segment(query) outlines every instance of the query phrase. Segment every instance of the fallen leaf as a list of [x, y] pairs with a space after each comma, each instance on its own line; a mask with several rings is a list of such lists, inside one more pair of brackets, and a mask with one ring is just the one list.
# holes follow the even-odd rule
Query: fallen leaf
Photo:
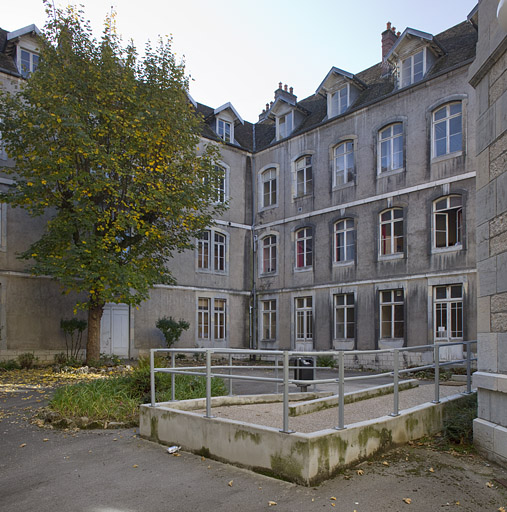
[[208, 465], [207, 469], [211, 469], [211, 467], [212, 466]]
[[205, 457], [203, 455], [201, 458], [202, 461], [205, 461]]
[[360, 469], [358, 471], [357, 469], [357, 474], [361, 476], [364, 474], [364, 471]]
[[409, 498], [403, 498], [403, 502], [405, 502], [407, 504], [411, 504], [412, 500]]
[[336, 501], [337, 498], [333, 496], [334, 497], [329, 498], [331, 499], [329, 500]]
[[26, 446], [26, 443], [22, 443], [19, 447], [23, 448], [24, 447]]
[[486, 485], [488, 488], [493, 488], [493, 483], [491, 482], [487, 482]]
[[435, 471], [433, 467], [430, 467], [429, 470], [429, 472], [434, 473], [434, 471]]
[[461, 502], [457, 501], [456, 500], [455, 505], [459, 505], [458, 506], [461, 504], [459, 503]]
[[331, 503], [331, 506], [335, 507], [337, 505], [335, 503]]
[[50, 440], [48, 438], [44, 438], [43, 441], [44, 442], [46, 442]]
[[172, 455], [176, 457], [180, 457], [182, 455], [178, 453], [173, 453]]
[[233, 483], [233, 480], [232, 480], [228, 482], [228, 486], [232, 487]]
[[386, 461], [385, 460], [382, 464], [386, 466], [389, 466], [389, 463]]
[[498, 509], [498, 512], [506, 512], [506, 508], [502, 506]]
[[277, 505], [277, 502], [273, 501], [268, 501], [268, 506], [273, 506]]
[[131, 467], [136, 468], [139, 466], [136, 464], [135, 464]]

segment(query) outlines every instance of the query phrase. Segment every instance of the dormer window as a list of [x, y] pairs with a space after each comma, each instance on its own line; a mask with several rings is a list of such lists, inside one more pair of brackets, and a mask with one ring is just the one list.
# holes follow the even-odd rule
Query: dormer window
[[229, 122], [225, 121], [221, 119], [217, 119], [217, 133], [221, 139], [225, 141], [226, 142], [232, 142], [232, 124]]
[[333, 117], [344, 113], [347, 109], [349, 105], [349, 87], [347, 84], [346, 86], [333, 93], [331, 96], [331, 117]]
[[28, 51], [24, 49], [20, 49], [20, 64], [19, 69], [22, 76], [26, 78], [33, 72], [37, 69], [39, 60], [39, 55], [35, 53]]
[[293, 128], [293, 111], [277, 118], [277, 131], [278, 135], [277, 139], [279, 140], [289, 136], [292, 132]]
[[405, 87], [419, 81], [424, 77], [425, 69], [425, 49], [424, 49], [402, 60], [401, 65], [401, 74], [400, 79], [401, 87]]

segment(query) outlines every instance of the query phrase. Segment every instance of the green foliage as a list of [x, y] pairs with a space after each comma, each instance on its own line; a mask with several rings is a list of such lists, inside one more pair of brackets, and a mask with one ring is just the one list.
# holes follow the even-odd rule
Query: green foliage
[[335, 359], [331, 356], [319, 356], [317, 357], [316, 366], [319, 367], [327, 367], [334, 368], [336, 367], [336, 363]]
[[87, 322], [74, 317], [67, 320], [61, 319], [60, 324], [61, 329], [64, 331], [66, 344], [66, 355], [67, 359], [77, 359], [81, 348], [83, 333], [87, 326]]
[[157, 320], [156, 326], [163, 334], [168, 348], [172, 347], [174, 343], [178, 341], [183, 331], [189, 329], [190, 324], [184, 320], [177, 321], [171, 317], [164, 317]]
[[92, 367], [98, 368], [103, 367], [114, 367], [119, 365], [123, 362], [120, 357], [114, 354], [109, 354], [101, 353], [99, 359], [95, 360], [91, 359], [88, 360], [88, 365]]
[[443, 440], [449, 443], [465, 445], [473, 443], [473, 421], [477, 416], [477, 394], [473, 393], [465, 396], [448, 404], [445, 410], [445, 414], [443, 420], [443, 430], [442, 434]]
[[20, 369], [20, 367], [19, 363], [15, 360], [11, 359], [12, 360], [0, 361], [0, 368], [6, 370], [10, 371], [11, 370], [15, 370]]
[[31, 369], [38, 360], [38, 356], [37, 358], [33, 353], [27, 352], [26, 353], [20, 354], [17, 359], [18, 359], [19, 364], [22, 369]]
[[[148, 403], [150, 399], [150, 372], [149, 367], [144, 366], [134, 371], [131, 375], [120, 377], [115, 377], [67, 386], [57, 389], [50, 403], [50, 408], [60, 413], [67, 418], [77, 418], [85, 416], [94, 421], [117, 421], [132, 425], [138, 425], [138, 403]], [[175, 391], [177, 399], [187, 399], [205, 397], [206, 381], [204, 377], [181, 375], [175, 375]], [[167, 401], [171, 399], [171, 376], [167, 374], [156, 373], [156, 401]], [[212, 378], [212, 396], [218, 396], [226, 394], [226, 388], [222, 379]]]
[[170, 40], [162, 40], [154, 47], [148, 44], [141, 60], [132, 44], [122, 48], [120, 36], [116, 33], [113, 13], [106, 20], [102, 38], [96, 41], [82, 11], [70, 6], [65, 9], [47, 9], [48, 21], [38, 42], [40, 57], [38, 68], [15, 95], [0, 91], [0, 130], [7, 154], [16, 160], [16, 167], [3, 169], [17, 182], [0, 199], [14, 207], [21, 207], [33, 216], [50, 215], [45, 232], [21, 257], [31, 262], [33, 274], [53, 276], [65, 290], [80, 293], [83, 299], [76, 307], [89, 310], [88, 339], [87, 357], [98, 357], [100, 315], [103, 305], [107, 302], [137, 305], [147, 298], [153, 284], [175, 282], [166, 264], [174, 254], [193, 247], [195, 239], [228, 205], [216, 202], [216, 183], [222, 171], [215, 164], [219, 152], [215, 145], [203, 146], [200, 140], [202, 122], [188, 98], [188, 82], [183, 65], [177, 62], [172, 52]]

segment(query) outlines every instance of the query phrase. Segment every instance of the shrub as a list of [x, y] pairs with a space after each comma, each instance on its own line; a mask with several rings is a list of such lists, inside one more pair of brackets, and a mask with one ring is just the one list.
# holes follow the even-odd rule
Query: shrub
[[336, 362], [333, 356], [329, 356], [325, 355], [326, 356], [321, 356], [317, 357], [316, 367], [326, 367], [335, 368], [336, 366]]
[[477, 394], [473, 393], [465, 396], [448, 404], [444, 414], [442, 436], [445, 441], [456, 444], [471, 444], [473, 440], [473, 421], [477, 416]]
[[28, 353], [19, 354], [18, 359], [19, 364], [22, 369], [31, 369], [38, 360], [38, 356], [37, 358], [33, 353], [27, 352]]
[[64, 330], [66, 346], [66, 355], [67, 359], [72, 358], [78, 359], [77, 358], [81, 349], [83, 333], [87, 326], [87, 322], [76, 318], [72, 318], [67, 320], [61, 319], [60, 324], [61, 329]]
[[15, 360], [11, 359], [11, 360], [4, 361], [0, 361], [0, 368], [10, 371], [11, 370], [15, 370], [20, 369], [20, 367], [19, 363]]
[[168, 348], [171, 348], [174, 343], [178, 341], [183, 331], [189, 329], [190, 324], [184, 320], [177, 321], [171, 317], [164, 317], [157, 320], [156, 327], [161, 331], [164, 336], [165, 341]]

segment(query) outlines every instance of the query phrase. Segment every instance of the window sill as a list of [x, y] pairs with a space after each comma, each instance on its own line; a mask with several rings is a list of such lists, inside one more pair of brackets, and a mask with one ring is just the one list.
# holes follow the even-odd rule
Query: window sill
[[390, 338], [386, 339], [379, 339], [378, 343], [379, 347], [379, 349], [398, 348], [403, 348], [404, 344], [404, 339], [402, 338]]
[[332, 192], [337, 191], [353, 187], [356, 185], [355, 181], [351, 181], [349, 182], [337, 185], [333, 185]]
[[333, 262], [333, 267], [339, 268], [352, 266], [355, 264], [355, 260], [345, 260], [347, 261], [337, 262]]
[[266, 206], [261, 206], [258, 211], [259, 213], [262, 212], [274, 209], [278, 207], [278, 203], [275, 203], [277, 204]]
[[260, 273], [259, 276], [261, 278], [265, 278], [274, 277], [278, 275], [278, 272], [268, 272], [264, 273]]
[[313, 197], [313, 193], [310, 193], [306, 194], [297, 196], [293, 196], [293, 201], [301, 200], [306, 198], [310, 198]]
[[355, 341], [354, 339], [334, 339], [333, 342], [333, 349], [336, 350], [353, 350]]
[[454, 158], [459, 157], [463, 155], [463, 151], [461, 149], [460, 151], [449, 153], [435, 157], [432, 157], [431, 162], [431, 164], [439, 163], [439, 162]]
[[203, 269], [197, 269], [196, 272], [199, 273], [203, 274], [220, 275], [224, 276], [228, 275], [228, 272], [226, 271], [219, 271]]
[[378, 258], [379, 261], [388, 261], [402, 259], [406, 256], [405, 255], [404, 253], [394, 253], [396, 254], [386, 255], [379, 255]]
[[463, 249], [463, 245], [461, 244], [460, 244], [452, 246], [439, 248], [432, 248], [432, 254], [438, 254], [453, 253], [464, 250]]
[[305, 272], [313, 270], [313, 266], [309, 266], [307, 267], [301, 267], [303, 268], [296, 267], [294, 268], [294, 272]]
[[400, 168], [386, 171], [377, 171], [377, 179], [379, 179], [390, 176], [400, 174], [406, 171], [404, 167]]

